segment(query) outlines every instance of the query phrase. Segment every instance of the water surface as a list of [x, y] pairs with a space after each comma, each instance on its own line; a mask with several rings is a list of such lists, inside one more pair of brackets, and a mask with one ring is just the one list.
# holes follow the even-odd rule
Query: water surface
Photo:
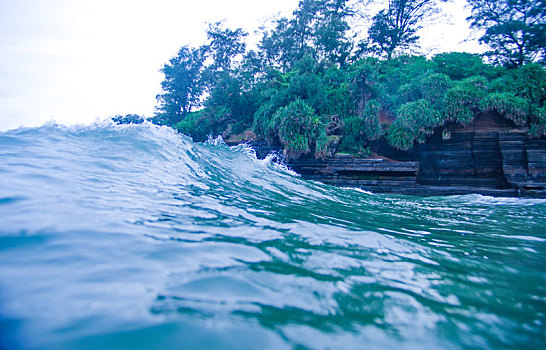
[[192, 348], [237, 349], [330, 348], [351, 349], [479, 349], [546, 349], [546, 200], [493, 198], [476, 195], [426, 198], [373, 194], [361, 190], [337, 188], [303, 180], [290, 170], [267, 159], [258, 161], [248, 146], [229, 147], [218, 140], [199, 145], [169, 129], [146, 124], [120, 126], [105, 123], [88, 126], [69, 127], [52, 124], [0, 133], [0, 349], [153, 349]]

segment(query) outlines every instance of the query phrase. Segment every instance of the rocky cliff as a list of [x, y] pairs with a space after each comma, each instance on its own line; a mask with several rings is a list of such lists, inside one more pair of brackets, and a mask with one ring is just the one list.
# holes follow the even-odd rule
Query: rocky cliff
[[529, 140], [524, 130], [505, 127], [482, 127], [473, 124], [472, 128], [436, 133], [424, 143], [416, 146], [411, 152], [404, 152], [391, 148], [384, 142], [376, 142], [371, 145], [375, 152], [385, 156], [384, 159], [366, 159], [349, 156], [336, 156], [322, 160], [310, 159], [302, 159], [287, 162], [289, 166], [306, 178], [340, 186], [358, 187], [375, 192], [388, 192], [417, 195], [446, 195], [475, 193], [498, 196], [513, 196], [546, 197], [546, 140]]

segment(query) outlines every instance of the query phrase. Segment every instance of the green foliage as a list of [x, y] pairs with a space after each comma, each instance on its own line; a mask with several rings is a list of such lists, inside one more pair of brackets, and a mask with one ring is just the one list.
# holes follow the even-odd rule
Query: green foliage
[[491, 47], [486, 54], [493, 62], [516, 67], [532, 62], [546, 62], [546, 0], [468, 0], [473, 9], [470, 18], [472, 27], [485, 31], [479, 41]]
[[387, 141], [394, 147], [403, 150], [407, 150], [411, 149], [416, 141], [421, 143], [425, 141], [427, 136], [432, 134], [434, 128], [443, 124], [443, 120], [441, 114], [432, 106], [430, 102], [424, 99], [406, 103], [400, 107], [397, 114], [397, 118], [389, 128], [387, 134]]
[[317, 110], [318, 113], [330, 116], [335, 116], [342, 118], [349, 113], [349, 111], [352, 107], [349, 91], [349, 84], [347, 81], [347, 74], [345, 70], [332, 65], [325, 70], [322, 76], [322, 80], [321, 84], [324, 90], [325, 99], [321, 102], [322, 108]]
[[319, 59], [326, 60], [342, 65], [346, 62], [351, 52], [353, 44], [346, 34], [350, 28], [347, 20], [352, 16], [352, 10], [349, 8], [347, 0], [331, 0], [322, 2], [322, 7], [314, 29], [315, 37], [313, 41]]
[[263, 32], [259, 47], [261, 51], [264, 55], [264, 59], [267, 67], [280, 70], [284, 72], [291, 68], [293, 62], [297, 61], [298, 54], [295, 39], [292, 34], [292, 30], [290, 25], [290, 21], [286, 18], [282, 18], [277, 20], [275, 29], [271, 32], [267, 31]]
[[464, 79], [456, 84], [455, 86], [447, 91], [445, 95], [444, 110], [444, 114], [447, 120], [456, 122], [461, 124], [466, 125], [473, 121], [475, 117], [480, 111], [480, 100], [486, 96], [486, 86], [487, 82], [485, 78], [477, 76]]
[[493, 93], [486, 96], [480, 103], [482, 111], [495, 111], [504, 117], [512, 121], [519, 126], [524, 126], [527, 124], [529, 109], [527, 101], [522, 98], [509, 93]]
[[367, 59], [356, 62], [351, 68], [348, 74], [349, 88], [348, 88], [351, 100], [351, 101], [355, 107], [357, 114], [363, 113], [364, 110], [369, 100], [373, 98], [377, 98], [381, 93], [381, 87], [379, 79], [378, 65], [378, 61], [374, 59]]
[[402, 56], [392, 60], [380, 62], [376, 69], [379, 73], [380, 87], [378, 96], [386, 112], [392, 116], [396, 114], [397, 109], [403, 104], [409, 101], [405, 99], [406, 90], [404, 91], [406, 84], [417, 84], [416, 80], [426, 75], [431, 74], [434, 68], [434, 63], [421, 56]]
[[400, 87], [399, 93], [400, 97], [398, 100], [405, 102], [415, 101], [421, 99], [427, 100], [435, 109], [440, 110], [442, 109], [446, 92], [453, 86], [452, 80], [446, 75], [437, 73], [433, 73], [429, 71], [428, 74], [423, 75]]
[[223, 117], [216, 120], [226, 128], [229, 123], [240, 122], [248, 126], [252, 125], [254, 114], [258, 107], [257, 102], [252, 91], [244, 91], [240, 80], [228, 72], [223, 71], [218, 73], [214, 86], [211, 90], [209, 95], [204, 104], [206, 108], [211, 110], [213, 114], [219, 114], [214, 111], [223, 110]]
[[[163, 91], [158, 97], [160, 104], [153, 122], [170, 125], [200, 142], [209, 136], [241, 134], [252, 127], [257, 137], [270, 144], [283, 147], [287, 156], [294, 158], [313, 152], [317, 158], [327, 154], [331, 144], [339, 144], [339, 151], [365, 155], [371, 140], [384, 138], [395, 147], [406, 151], [449, 122], [467, 125], [482, 113], [493, 111], [527, 129], [532, 137], [545, 137], [546, 123], [544, 102], [546, 98], [546, 71], [539, 64], [527, 64], [514, 70], [485, 64], [479, 56], [465, 53], [443, 53], [428, 59], [422, 56], [400, 56], [415, 43], [417, 29], [435, 13], [438, 0], [406, 1], [385, 0], [389, 7], [380, 12], [370, 27], [371, 41], [361, 46], [359, 54], [364, 54], [366, 49], [375, 49], [377, 55], [356, 60], [357, 54], [350, 56], [355, 44], [349, 37], [348, 21], [353, 12], [347, 0], [301, 0], [292, 17], [274, 20], [272, 29], [264, 30], [257, 50], [246, 51], [244, 40], [246, 33], [240, 29], [225, 29], [221, 22], [209, 26], [206, 44], [197, 49], [185, 47], [162, 69], [165, 79], [162, 84]], [[384, 61], [376, 56], [389, 58]], [[442, 132], [446, 138], [450, 132]]]
[[546, 100], [546, 70], [542, 67], [536, 64], [528, 64], [524, 66], [514, 69], [507, 70], [504, 75], [492, 82], [492, 89], [505, 92], [510, 92], [525, 99], [530, 103], [538, 106], [543, 104]]
[[246, 53], [243, 59], [239, 68], [236, 72], [237, 79], [241, 82], [241, 86], [242, 90], [247, 92], [251, 91], [257, 87], [260, 81], [264, 74], [265, 68], [265, 63], [263, 59], [262, 53], [251, 50]]
[[290, 158], [297, 158], [314, 150], [315, 157], [320, 157], [325, 155], [328, 141], [326, 134], [326, 124], [323, 118], [317, 116], [312, 108], [301, 99], [296, 99], [295, 101], [284, 107], [279, 108], [275, 113], [269, 124], [266, 128], [266, 134], [278, 138], [285, 151], [286, 156]]
[[432, 106], [438, 110], [442, 109], [444, 101], [444, 97], [446, 93], [453, 85], [452, 81], [447, 75], [436, 73], [434, 73], [423, 77], [420, 81], [421, 89], [423, 98], [427, 100]]
[[356, 138], [363, 137], [363, 140], [372, 140], [381, 136], [383, 130], [379, 122], [379, 115], [381, 112], [381, 105], [376, 99], [368, 101], [361, 115], [352, 116], [346, 119], [344, 127], [346, 134], [353, 134]]
[[233, 30], [228, 28], [224, 29], [222, 22], [217, 22], [213, 24], [209, 24], [209, 27], [207, 31], [208, 47], [213, 59], [212, 69], [227, 71], [232, 69], [234, 59], [239, 55], [245, 54], [246, 44], [243, 40], [248, 34], [240, 28]]
[[491, 71], [491, 68], [485, 65], [482, 60], [481, 57], [475, 54], [456, 52], [451, 52], [449, 53], [442, 53], [434, 56], [432, 60], [436, 65], [436, 70], [440, 73], [444, 74], [454, 80], [461, 80], [473, 76], [484, 75]]
[[374, 99], [367, 102], [362, 113], [357, 115], [351, 115], [345, 118], [343, 129], [345, 137], [343, 138], [340, 146], [343, 152], [350, 153], [361, 153], [369, 140], [377, 139], [383, 135], [383, 129], [379, 122], [379, 116], [381, 112], [381, 105], [379, 101]]
[[380, 56], [385, 56], [389, 61], [393, 56], [396, 49], [400, 50], [404, 50], [416, 45], [419, 38], [416, 34], [416, 28], [412, 27], [406, 27], [400, 26], [396, 18], [398, 14], [388, 10], [381, 10], [378, 14], [374, 16], [372, 24], [368, 32], [369, 39], [371, 43], [370, 47], [372, 52], [374, 52]]
[[363, 130], [368, 140], [373, 140], [379, 138], [383, 133], [383, 129], [380, 124], [379, 120], [379, 116], [381, 112], [381, 103], [377, 100], [370, 100], [367, 104], [365, 108], [361, 118], [363, 123], [355, 128], [358, 130]]
[[326, 92], [323, 85], [322, 76], [324, 72], [323, 66], [319, 64], [309, 56], [304, 56], [301, 60], [296, 63], [295, 68], [286, 74], [288, 86], [287, 92], [291, 95], [302, 99], [308, 101], [308, 103], [320, 110], [324, 108], [323, 104], [326, 102]]
[[394, 147], [401, 150], [409, 150], [413, 147], [416, 137], [415, 133], [413, 129], [402, 124], [402, 122], [394, 123], [390, 128], [387, 134], [386, 138], [389, 144]]
[[281, 18], [276, 20], [274, 30], [263, 32], [259, 46], [264, 55], [266, 66], [286, 72], [294, 68], [297, 62], [307, 55], [320, 62], [328, 61], [343, 66], [351, 53], [352, 43], [347, 34], [349, 27], [347, 20], [352, 14], [347, 0], [301, 0], [292, 18]]
[[183, 46], [179, 51], [176, 57], [172, 58], [161, 70], [165, 77], [161, 85], [163, 92], [156, 97], [160, 103], [156, 117], [156, 121], [161, 124], [173, 125], [180, 121], [193, 109], [201, 104], [201, 100], [204, 90], [204, 83], [202, 78], [202, 74], [206, 57], [206, 49], [202, 47], [196, 49]]
[[546, 106], [541, 107], [534, 110], [530, 117], [530, 122], [529, 135], [534, 138], [541, 138], [546, 137]]
[[546, 99], [546, 70], [537, 64], [528, 64], [516, 69], [507, 70], [505, 74], [491, 83], [491, 89], [496, 100], [490, 104], [499, 105], [495, 110], [508, 119], [513, 120], [518, 126], [528, 126], [530, 129], [529, 133], [531, 137], [540, 137], [544, 136], [544, 114]]
[[202, 142], [207, 140], [208, 136], [218, 135], [218, 124], [216, 118], [217, 116], [211, 116], [206, 114], [204, 110], [189, 113], [186, 118], [173, 126], [179, 132], [188, 136], [192, 137], [194, 141], [198, 142]]
[[436, 3], [440, 1], [430, 0], [389, 0], [386, 8], [380, 11], [373, 17], [371, 25], [368, 31], [369, 50], [380, 56], [384, 56], [388, 60], [392, 59], [397, 52], [403, 52], [416, 47], [419, 37], [416, 32], [421, 28], [424, 21], [433, 14], [437, 12]]
[[271, 122], [273, 115], [277, 109], [274, 104], [270, 103], [266, 103], [259, 107], [254, 116], [253, 130], [255, 134], [262, 138], [269, 144], [274, 144], [277, 140], [277, 133]]
[[266, 127], [276, 111], [280, 108], [285, 106], [298, 99], [302, 100], [321, 116], [342, 118], [346, 114], [350, 104], [347, 84], [345, 80], [346, 75], [343, 71], [335, 66], [327, 66], [316, 61], [307, 55], [301, 60], [295, 64], [295, 68], [284, 74], [277, 71], [272, 73], [269, 81], [261, 85], [261, 93], [262, 101], [254, 116], [254, 122], [253, 127], [256, 134], [263, 137], [268, 143], [274, 143], [274, 138]]

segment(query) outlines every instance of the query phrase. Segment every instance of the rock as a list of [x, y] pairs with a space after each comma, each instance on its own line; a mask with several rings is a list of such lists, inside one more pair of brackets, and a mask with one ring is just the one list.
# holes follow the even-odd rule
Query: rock
[[379, 192], [396, 192], [405, 191], [412, 192], [416, 185], [416, 180], [419, 167], [419, 162], [407, 162], [387, 161], [383, 159], [366, 159], [350, 156], [337, 156], [324, 159], [302, 159], [289, 161], [287, 165], [299, 173], [305, 178], [319, 181], [338, 186], [372, 188]]
[[473, 130], [451, 130], [449, 138], [442, 137], [442, 132], [437, 132], [423, 144], [418, 145], [409, 152], [400, 151], [392, 148], [383, 141], [375, 141], [371, 144], [372, 150], [391, 159], [367, 159], [350, 156], [337, 156], [324, 159], [304, 159], [292, 160], [286, 164], [306, 178], [338, 186], [358, 187], [375, 192], [386, 192], [426, 196], [431, 195], [448, 195], [478, 193], [495, 196], [513, 196], [546, 197], [546, 140], [528, 140], [526, 130], [505, 128], [494, 130], [483, 128], [477, 128]]

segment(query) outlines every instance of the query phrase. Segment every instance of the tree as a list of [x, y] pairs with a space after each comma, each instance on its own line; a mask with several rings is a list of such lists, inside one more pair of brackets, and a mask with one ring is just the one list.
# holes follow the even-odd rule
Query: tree
[[353, 16], [353, 11], [348, 5], [348, 0], [327, 0], [321, 2], [321, 6], [319, 9], [319, 17], [315, 25], [314, 32], [314, 45], [320, 58], [329, 60], [336, 63], [343, 65], [351, 53], [353, 45], [352, 41], [347, 37], [347, 33], [350, 28], [347, 19]]
[[298, 55], [297, 59], [301, 59], [307, 53], [311, 53], [312, 47], [312, 40], [314, 36], [314, 26], [317, 21], [321, 6], [324, 1], [318, 0], [300, 0], [298, 8], [294, 13], [294, 17], [292, 21], [293, 33], [297, 47]]
[[244, 56], [239, 67], [238, 71], [236, 72], [238, 77], [242, 84], [243, 91], [250, 91], [255, 88], [260, 79], [263, 75], [265, 69], [264, 58], [261, 52], [257, 52], [253, 50], [249, 50]]
[[437, 3], [444, 0], [389, 0], [386, 9], [381, 10], [372, 19], [372, 23], [368, 31], [369, 49], [380, 56], [385, 56], [389, 61], [397, 51], [402, 51], [410, 49], [416, 46], [419, 37], [416, 33], [423, 25], [425, 19], [430, 16], [438, 12]]
[[297, 55], [296, 42], [293, 34], [293, 28], [290, 21], [286, 18], [277, 19], [275, 29], [271, 31], [263, 31], [262, 38], [259, 47], [264, 56], [267, 68], [268, 67], [279, 69], [283, 72], [288, 71], [293, 63], [297, 60]]
[[507, 66], [521, 66], [530, 62], [540, 62], [544, 64], [546, 60], [546, 0], [469, 0], [472, 10], [472, 15], [468, 18], [473, 28], [485, 30], [484, 35], [480, 38], [480, 42], [488, 45], [490, 49], [486, 54], [493, 62], [503, 64]]
[[260, 47], [264, 54], [268, 66], [274, 66], [286, 72], [294, 67], [298, 61], [302, 60], [306, 55], [318, 60], [326, 60], [342, 66], [350, 54], [353, 45], [347, 36], [349, 28], [347, 20], [352, 14], [347, 0], [301, 0], [291, 19], [283, 18], [278, 19], [274, 30], [264, 32]]
[[204, 80], [208, 95], [204, 103], [207, 111], [204, 115], [212, 120], [219, 128], [226, 127], [231, 123], [235, 122], [234, 118], [247, 119], [253, 114], [253, 110], [249, 111], [242, 95], [242, 81], [237, 76], [241, 69], [239, 62], [244, 59], [244, 55], [246, 50], [246, 44], [243, 39], [248, 35], [243, 29], [239, 28], [233, 30], [228, 28], [224, 29], [222, 22], [217, 22], [208, 26], [207, 35], [208, 40], [207, 45], [212, 60], [210, 64], [206, 69], [204, 73]]
[[436, 65], [436, 70], [446, 75], [455, 80], [461, 80], [476, 75], [480, 75], [487, 74], [490, 68], [484, 64], [481, 56], [476, 54], [472, 54], [464, 52], [451, 52], [447, 53], [441, 53], [434, 56], [432, 60]]
[[156, 118], [158, 118], [161, 124], [173, 125], [181, 121], [193, 108], [197, 107], [201, 104], [201, 100], [204, 90], [202, 75], [206, 58], [206, 49], [203, 47], [197, 48], [191, 48], [187, 46], [182, 46], [176, 57], [172, 58], [161, 70], [165, 77], [161, 84], [163, 92], [156, 97], [160, 104]]
[[246, 44], [243, 39], [248, 35], [243, 29], [239, 28], [232, 30], [228, 28], [224, 30], [222, 22], [217, 22], [213, 24], [209, 24], [209, 27], [207, 31], [208, 45], [213, 61], [212, 65], [214, 69], [222, 70], [226, 71], [231, 69], [233, 61], [237, 55], [240, 55], [244, 53], [246, 49]]

